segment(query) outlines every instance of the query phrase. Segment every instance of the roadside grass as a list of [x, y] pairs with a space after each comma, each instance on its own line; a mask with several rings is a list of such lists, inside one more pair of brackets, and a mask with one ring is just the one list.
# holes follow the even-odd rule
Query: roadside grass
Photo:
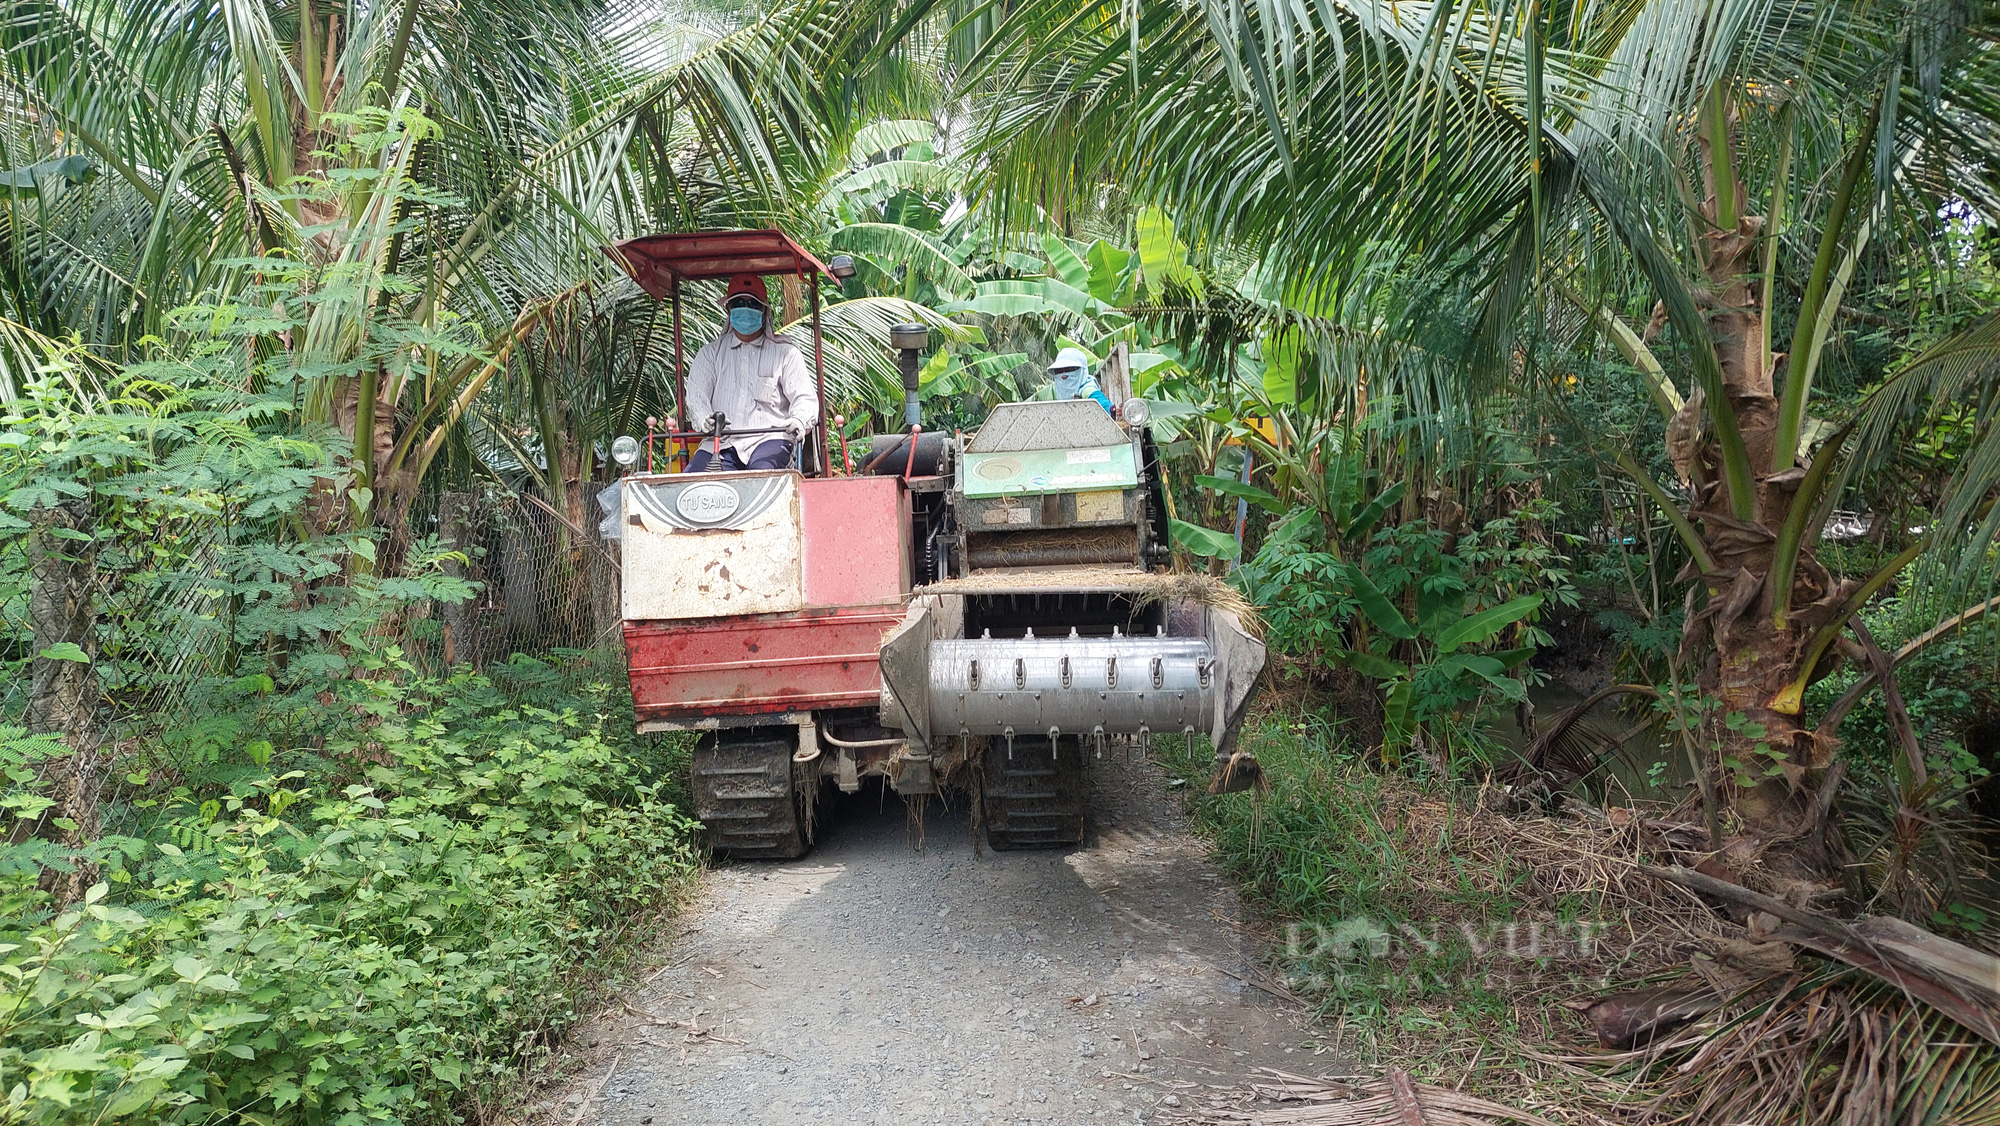
[[1421, 783], [1368, 766], [1348, 742], [1339, 723], [1290, 701], [1246, 725], [1241, 746], [1258, 757], [1269, 792], [1206, 795], [1214, 762], [1206, 740], [1159, 739], [1156, 757], [1189, 802], [1194, 823], [1260, 919], [1273, 978], [1314, 1008], [1329, 1030], [1320, 1048], [1331, 1055], [1406, 1068], [1419, 1078], [1486, 1094], [1561, 1121], [1598, 1121], [1585, 1103], [1603, 1108], [1628, 1098], [1596, 1075], [1550, 1058], [1589, 1038], [1579, 1017], [1560, 1003], [1676, 975], [1696, 934], [1709, 927], [1704, 910], [1625, 877], [1630, 859], [1609, 828], [1549, 819], [1518, 821], [1482, 810], [1479, 789], [1442, 780]]

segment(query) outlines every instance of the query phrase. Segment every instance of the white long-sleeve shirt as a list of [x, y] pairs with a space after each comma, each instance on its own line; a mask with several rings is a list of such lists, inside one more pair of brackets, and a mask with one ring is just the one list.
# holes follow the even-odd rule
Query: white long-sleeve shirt
[[[811, 427], [818, 423], [819, 402], [815, 386], [800, 350], [790, 342], [766, 332], [747, 342], [728, 330], [701, 349], [690, 363], [686, 389], [688, 426], [698, 431], [707, 429], [711, 415], [717, 411], [725, 413], [729, 430], [781, 427], [788, 419], [796, 419]], [[724, 441], [725, 447], [736, 450], [741, 459], [748, 461], [756, 447], [765, 441], [784, 439], [782, 434], [754, 434]]]

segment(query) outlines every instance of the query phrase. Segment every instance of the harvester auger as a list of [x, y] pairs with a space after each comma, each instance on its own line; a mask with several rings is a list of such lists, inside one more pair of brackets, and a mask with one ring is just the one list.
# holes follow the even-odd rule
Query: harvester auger
[[[1093, 400], [1035, 401], [998, 406], [970, 436], [922, 431], [915, 392], [926, 329], [903, 325], [893, 334], [905, 379], [906, 432], [878, 437], [853, 473], [835, 475], [823, 417], [794, 469], [693, 474], [650, 472], [655, 437], [674, 451], [717, 436], [684, 420], [662, 436], [648, 435], [648, 471], [623, 478], [618, 516], [623, 568], [623, 619], [639, 731], [698, 730], [691, 791], [711, 847], [738, 857], [798, 857], [810, 846], [813, 800], [828, 781], [848, 793], [881, 776], [897, 793], [914, 798], [950, 789], [970, 794], [994, 849], [1073, 844], [1083, 839], [1090, 762], [1159, 734], [1205, 734], [1225, 761], [1265, 661], [1264, 647], [1246, 630], [1242, 603], [1208, 577], [1170, 574], [1166, 511], [1145, 405], [1132, 399], [1117, 421]], [[812, 295], [813, 363], [820, 370], [817, 277], [852, 272], [841, 258], [830, 269], [776, 231], [705, 232], [630, 240], [614, 249], [654, 297], [673, 301], [677, 380], [681, 355], [681, 291], [685, 282], [743, 273], [798, 275]]]

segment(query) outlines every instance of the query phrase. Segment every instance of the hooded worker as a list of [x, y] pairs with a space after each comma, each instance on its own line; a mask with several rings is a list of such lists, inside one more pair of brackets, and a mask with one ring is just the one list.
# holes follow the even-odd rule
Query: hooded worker
[[[724, 416], [720, 458], [716, 465], [715, 443], [707, 440], [688, 462], [687, 471], [786, 468], [797, 445], [818, 421], [819, 398], [799, 348], [772, 330], [767, 288], [761, 277], [746, 274], [733, 277], [722, 301], [728, 323], [717, 339], [702, 347], [689, 365], [686, 389], [686, 416], [691, 427], [712, 432], [712, 416], [719, 412]], [[753, 431], [732, 439], [731, 432]]]
[[1108, 397], [1089, 372], [1090, 357], [1076, 346], [1062, 348], [1049, 366], [1055, 398], [1061, 400], [1087, 398], [1094, 399], [1109, 413], [1116, 414]]

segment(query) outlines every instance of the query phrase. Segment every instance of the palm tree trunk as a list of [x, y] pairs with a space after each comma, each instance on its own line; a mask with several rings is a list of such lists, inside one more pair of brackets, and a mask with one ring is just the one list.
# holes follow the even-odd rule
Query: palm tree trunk
[[534, 545], [535, 539], [542, 534], [534, 525], [524, 506], [515, 505], [509, 513], [502, 534], [498, 561], [504, 610], [503, 617], [507, 646], [524, 648], [538, 640], [541, 632], [540, 593], [540, 577]]
[[1836, 579], [1818, 562], [1809, 543], [1801, 545], [1784, 614], [1772, 583], [1778, 531], [1797, 504], [1805, 471], [1795, 466], [1796, 450], [1778, 451], [1779, 404], [1764, 334], [1758, 258], [1764, 217], [1745, 213], [1745, 192], [1729, 158], [1734, 122], [1718, 109], [1701, 136], [1705, 189], [1701, 267], [1707, 279], [1706, 324], [1721, 368], [1722, 384], [1755, 474], [1755, 517], [1737, 519], [1722, 483], [1719, 450], [1703, 424], [1711, 407], [1699, 394], [1686, 401], [1669, 426], [1668, 446], [1678, 472], [1696, 499], [1688, 510], [1709, 556], [1702, 578], [1709, 602], [1687, 620], [1681, 653], [1697, 659], [1696, 683], [1715, 710], [1705, 728], [1715, 752], [1707, 765], [1733, 831], [1726, 852], [1743, 861], [1760, 860], [1772, 874], [1818, 883], [1834, 865], [1819, 817], [1816, 786], [1831, 763], [1832, 743], [1814, 738], [1795, 712], [1777, 706], [1805, 672], [1823, 677], [1833, 666], [1805, 670], [1811, 638], [1823, 627], [1845, 619], [1842, 609], [1856, 584]]

